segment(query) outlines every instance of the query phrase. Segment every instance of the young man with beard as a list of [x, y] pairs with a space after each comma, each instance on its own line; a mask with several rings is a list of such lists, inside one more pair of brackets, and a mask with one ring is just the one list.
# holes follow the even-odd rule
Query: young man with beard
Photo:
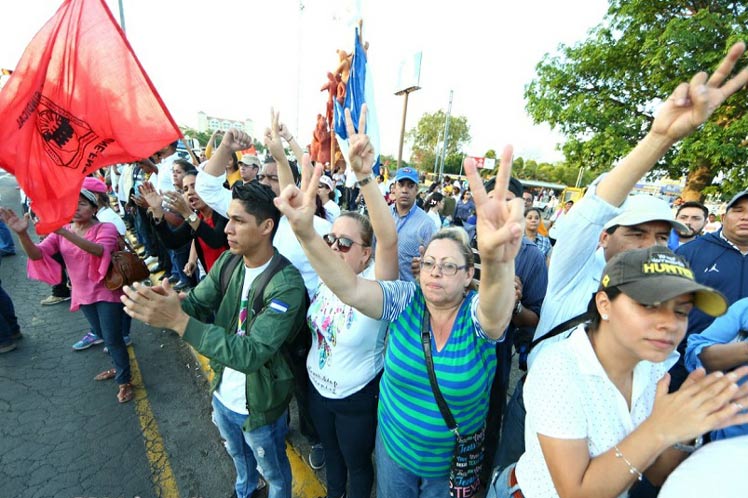
[[668, 247], [674, 251], [680, 246], [695, 239], [696, 237], [700, 236], [707, 222], [708, 210], [703, 204], [695, 201], [690, 201], [681, 204], [676, 213], [676, 220], [685, 225], [689, 230], [685, 232], [679, 232], [672, 229], [668, 243]]

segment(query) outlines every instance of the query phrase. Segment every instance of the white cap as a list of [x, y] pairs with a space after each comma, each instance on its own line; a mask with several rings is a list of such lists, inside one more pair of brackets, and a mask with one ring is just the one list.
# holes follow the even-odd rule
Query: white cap
[[603, 228], [605, 230], [618, 226], [633, 226], [654, 221], [663, 221], [669, 223], [676, 231], [687, 234], [690, 230], [683, 224], [675, 220], [674, 216], [670, 207], [664, 200], [648, 195], [635, 195], [629, 197], [622, 206], [623, 212], [606, 223]]

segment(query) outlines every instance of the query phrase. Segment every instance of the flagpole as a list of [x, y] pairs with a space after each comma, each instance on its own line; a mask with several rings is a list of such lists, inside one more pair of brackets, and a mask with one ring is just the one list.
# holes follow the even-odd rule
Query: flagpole
[[449, 138], [449, 128], [451, 111], [453, 96], [453, 90], [450, 90], [450, 94], [449, 103], [448, 109], [445, 121], [444, 144], [442, 150], [441, 158], [441, 162], [438, 179], [441, 181], [443, 174], [444, 169], [447, 146]]
[[123, 32], [126, 32], [125, 20], [124, 15], [123, 0], [119, 0], [118, 3], [119, 7], [120, 21], [120, 25]]

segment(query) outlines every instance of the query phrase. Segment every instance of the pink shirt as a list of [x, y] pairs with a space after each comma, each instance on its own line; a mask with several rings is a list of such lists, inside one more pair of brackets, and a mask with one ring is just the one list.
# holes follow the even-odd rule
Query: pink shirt
[[104, 280], [111, 261], [111, 252], [116, 249], [118, 233], [116, 228], [113, 224], [104, 222], [91, 226], [85, 234], [84, 238], [103, 246], [105, 251], [100, 258], [85, 251], [63, 237], [55, 233], [49, 234], [37, 247], [42, 251], [42, 259], [36, 260], [27, 259], [27, 271], [28, 277], [54, 285], [60, 283], [61, 273], [61, 265], [51, 257], [58, 252], [62, 255], [71, 284], [71, 311], [77, 311], [80, 305], [92, 304], [98, 302], [120, 302], [121, 290], [115, 291], [108, 290], [104, 284]]

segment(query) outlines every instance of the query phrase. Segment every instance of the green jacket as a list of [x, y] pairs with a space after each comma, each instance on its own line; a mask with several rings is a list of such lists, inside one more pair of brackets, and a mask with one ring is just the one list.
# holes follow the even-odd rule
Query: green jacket
[[[294, 391], [294, 378], [291, 370], [280, 350], [282, 344], [293, 339], [305, 322], [306, 287], [299, 271], [292, 265], [287, 265], [270, 279], [264, 291], [264, 306], [255, 318], [250, 305], [248, 321], [251, 327], [245, 336], [236, 335], [245, 270], [243, 263], [236, 266], [224, 296], [221, 292], [220, 279], [221, 268], [231, 259], [231, 253], [227, 251], [218, 259], [205, 279], [190, 292], [181, 307], [190, 317], [183, 339], [210, 360], [211, 367], [215, 373], [211, 388], [213, 392], [220, 384], [224, 368], [228, 367], [246, 373], [246, 399], [249, 416], [243, 429], [251, 430], [276, 421], [287, 408]], [[253, 303], [257, 279], [249, 290], [248, 302]], [[214, 324], [204, 323], [214, 314]], [[275, 249], [273, 259], [280, 256]], [[277, 311], [285, 306], [287, 311]], [[275, 300], [274, 308], [269, 306]]]

